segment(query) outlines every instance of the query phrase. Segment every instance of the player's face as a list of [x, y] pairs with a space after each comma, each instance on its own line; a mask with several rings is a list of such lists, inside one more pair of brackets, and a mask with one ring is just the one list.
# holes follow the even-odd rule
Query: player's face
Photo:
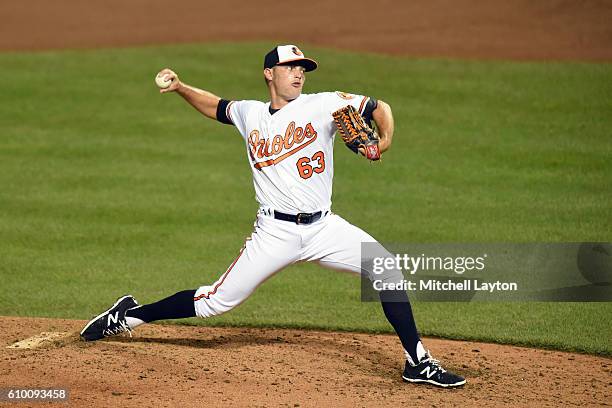
[[284, 65], [280, 66], [275, 66], [272, 70], [272, 86], [275, 88], [276, 94], [287, 100], [291, 100], [296, 98], [301, 94], [305, 79], [305, 71], [304, 67], [296, 65]]

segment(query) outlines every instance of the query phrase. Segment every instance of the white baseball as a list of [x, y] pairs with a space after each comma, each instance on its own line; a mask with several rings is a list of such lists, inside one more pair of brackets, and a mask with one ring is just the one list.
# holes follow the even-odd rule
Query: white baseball
[[157, 86], [161, 89], [163, 89], [167, 88], [171, 85], [172, 81], [168, 79], [166, 79], [166, 74], [158, 74], [155, 78], [155, 82]]

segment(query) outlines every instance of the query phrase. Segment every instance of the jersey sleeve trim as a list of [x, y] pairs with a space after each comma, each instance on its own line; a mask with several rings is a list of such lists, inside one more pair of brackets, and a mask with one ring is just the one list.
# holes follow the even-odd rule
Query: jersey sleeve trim
[[229, 119], [231, 123], [235, 125], [234, 121], [231, 115], [231, 107], [235, 102], [236, 101], [232, 101], [227, 105], [226, 110], [226, 115], [228, 119]]
[[219, 122], [230, 125], [235, 125], [231, 117], [230, 107], [235, 102], [221, 99], [218, 104], [216, 113], [216, 117]]
[[364, 96], [360, 104], [359, 109], [358, 108], [359, 113], [363, 115], [364, 111], [364, 107], [365, 107], [367, 102], [370, 98], [366, 96]]
[[[369, 97], [368, 96], [367, 101], [363, 107], [363, 112], [361, 113], [365, 120], [368, 125], [371, 126], [371, 122], [373, 119], [373, 111], [377, 108], [378, 102], [375, 98], [371, 98]], [[360, 109], [361, 111], [361, 106]]]

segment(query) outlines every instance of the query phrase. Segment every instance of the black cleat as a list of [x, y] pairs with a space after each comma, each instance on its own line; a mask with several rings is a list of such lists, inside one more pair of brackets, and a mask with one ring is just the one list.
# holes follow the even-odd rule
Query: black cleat
[[84, 327], [80, 334], [81, 338], [85, 341], [95, 341], [103, 338], [120, 334], [127, 331], [131, 335], [131, 331], [126, 321], [125, 316], [127, 310], [132, 308], [138, 306], [137, 301], [129, 294], [118, 299], [112, 307], [94, 318]]
[[409, 361], [406, 361], [406, 366], [402, 376], [404, 381], [416, 383], [427, 383], [446, 388], [462, 386], [466, 383], [465, 378], [447, 371], [443, 368], [441, 366], [439, 361], [434, 359], [427, 353], [424, 359], [422, 359], [418, 365], [412, 366]]

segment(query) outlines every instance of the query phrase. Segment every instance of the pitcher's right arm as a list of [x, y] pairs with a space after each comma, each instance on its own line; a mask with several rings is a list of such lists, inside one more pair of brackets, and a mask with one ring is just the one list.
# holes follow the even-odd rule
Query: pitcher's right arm
[[182, 83], [176, 73], [167, 68], [161, 71], [158, 75], [163, 76], [168, 80], [172, 81], [171, 85], [168, 88], [160, 89], [160, 93], [176, 92], [184, 98], [192, 106], [206, 117], [216, 120], [217, 118], [217, 108], [221, 98], [207, 91]]

